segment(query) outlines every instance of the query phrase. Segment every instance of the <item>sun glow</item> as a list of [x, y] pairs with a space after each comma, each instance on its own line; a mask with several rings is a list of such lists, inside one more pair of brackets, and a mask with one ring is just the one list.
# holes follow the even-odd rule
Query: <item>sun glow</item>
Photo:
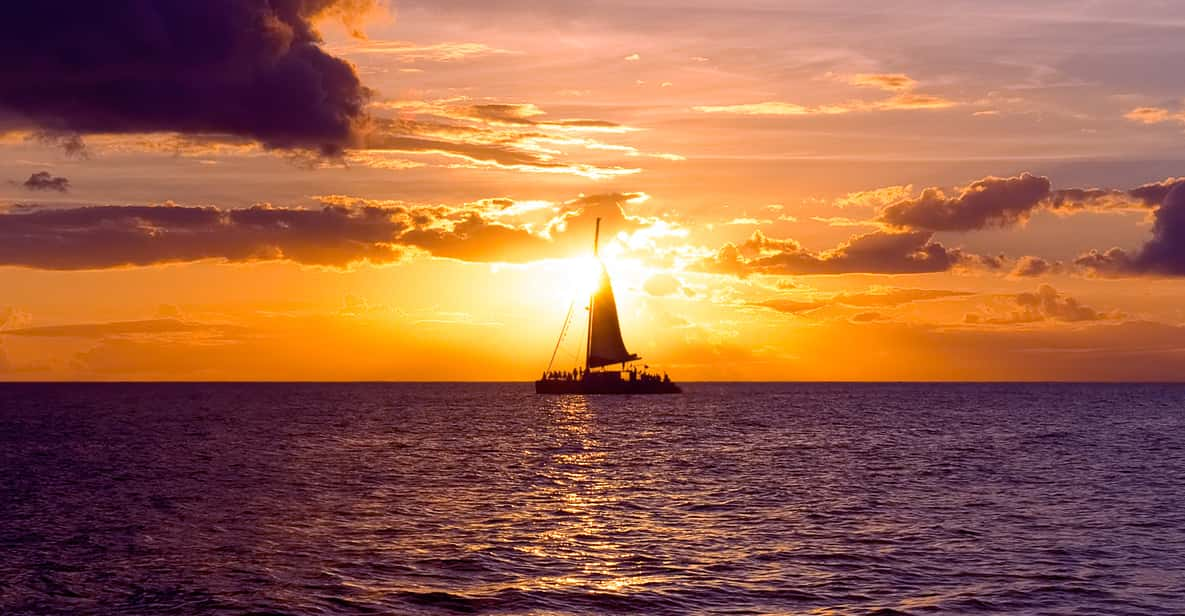
[[577, 307], [587, 306], [590, 297], [596, 292], [600, 283], [602, 262], [612, 278], [614, 290], [620, 304], [631, 305], [630, 297], [633, 289], [639, 289], [643, 283], [653, 272], [638, 260], [619, 256], [622, 252], [614, 241], [602, 247], [600, 260], [591, 255], [567, 259], [557, 263], [558, 288], [546, 292], [548, 296], [562, 301], [566, 306], [568, 302], [575, 301]]
[[569, 297], [574, 298], [577, 304], [584, 305], [599, 286], [601, 266], [597, 259], [591, 256], [569, 259], [566, 269], [569, 273]]

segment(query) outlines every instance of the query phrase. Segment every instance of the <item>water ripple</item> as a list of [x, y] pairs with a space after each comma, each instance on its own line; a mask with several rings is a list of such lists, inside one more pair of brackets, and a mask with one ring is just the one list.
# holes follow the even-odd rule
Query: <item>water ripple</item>
[[1185, 614], [1185, 387], [1098, 385], [691, 385], [684, 397], [536, 397], [523, 385], [184, 385], [4, 385], [0, 394], [0, 614], [260, 614], [604, 614], [932, 614], [936, 613]]

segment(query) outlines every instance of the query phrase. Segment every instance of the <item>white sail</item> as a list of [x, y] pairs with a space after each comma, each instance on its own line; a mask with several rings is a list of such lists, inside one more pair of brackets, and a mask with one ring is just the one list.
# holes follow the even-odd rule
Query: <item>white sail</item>
[[600, 283], [590, 302], [590, 315], [587, 364], [589, 368], [594, 368], [636, 360], [638, 356], [630, 353], [625, 347], [621, 332], [616, 305], [610, 280], [606, 269], [602, 262]]

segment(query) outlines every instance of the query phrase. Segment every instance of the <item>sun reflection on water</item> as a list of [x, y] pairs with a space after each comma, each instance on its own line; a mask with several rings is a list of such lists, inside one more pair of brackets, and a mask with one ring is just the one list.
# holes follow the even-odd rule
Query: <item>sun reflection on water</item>
[[626, 486], [609, 472], [606, 452], [599, 439], [597, 414], [585, 396], [562, 396], [550, 400], [544, 411], [544, 428], [549, 432], [551, 448], [539, 471], [542, 478], [532, 499], [543, 511], [533, 512], [555, 518], [554, 526], [539, 534], [533, 550], [539, 555], [579, 564], [564, 575], [539, 579], [538, 583], [562, 587], [580, 587], [606, 591], [619, 591], [642, 582], [641, 578], [623, 570], [622, 565], [630, 556], [627, 549], [613, 538], [617, 529], [613, 516], [620, 493]]

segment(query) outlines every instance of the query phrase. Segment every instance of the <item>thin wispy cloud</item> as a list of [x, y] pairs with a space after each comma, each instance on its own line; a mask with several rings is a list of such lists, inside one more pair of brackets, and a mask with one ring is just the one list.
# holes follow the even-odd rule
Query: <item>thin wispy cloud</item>
[[809, 105], [780, 101], [770, 101], [725, 105], [708, 105], [694, 106], [693, 110], [705, 113], [769, 116], [793, 116], [836, 115], [852, 113], [903, 110], [928, 110], [943, 109], [956, 106], [958, 102], [940, 96], [915, 92], [914, 89], [918, 82], [904, 74], [858, 74], [843, 78], [845, 82], [858, 87], [871, 87], [897, 93], [889, 98], [878, 100], [853, 100], [837, 103]]
[[404, 63], [427, 62], [454, 62], [483, 57], [503, 55], [514, 55], [522, 52], [494, 47], [482, 43], [468, 42], [448, 42], [428, 44], [421, 44], [405, 41], [371, 41], [367, 40], [332, 46], [327, 48], [331, 52], [344, 56], [361, 55], [380, 56]]
[[629, 158], [659, 158], [669, 160], [684, 160], [679, 154], [645, 152], [631, 145], [604, 142], [590, 135], [625, 135], [638, 129], [610, 121], [588, 118], [552, 118], [535, 104], [477, 101], [465, 98], [435, 100], [398, 100], [375, 103], [371, 107], [375, 113], [393, 113], [395, 118], [373, 120], [365, 142], [365, 149], [412, 154], [419, 153], [462, 159], [469, 165], [535, 173], [558, 173], [598, 179], [641, 173], [642, 169], [632, 164], [610, 164], [579, 159], [579, 152], [610, 154], [616, 153]]
[[1123, 115], [1126, 119], [1143, 124], [1159, 124], [1167, 122], [1172, 122], [1185, 123], [1185, 112], [1175, 112], [1163, 107], [1137, 107]]
[[890, 91], [906, 91], [911, 90], [917, 85], [917, 81], [902, 73], [894, 73], [890, 74], [882, 73], [862, 73], [848, 77], [847, 82], [853, 85], [878, 88]]

